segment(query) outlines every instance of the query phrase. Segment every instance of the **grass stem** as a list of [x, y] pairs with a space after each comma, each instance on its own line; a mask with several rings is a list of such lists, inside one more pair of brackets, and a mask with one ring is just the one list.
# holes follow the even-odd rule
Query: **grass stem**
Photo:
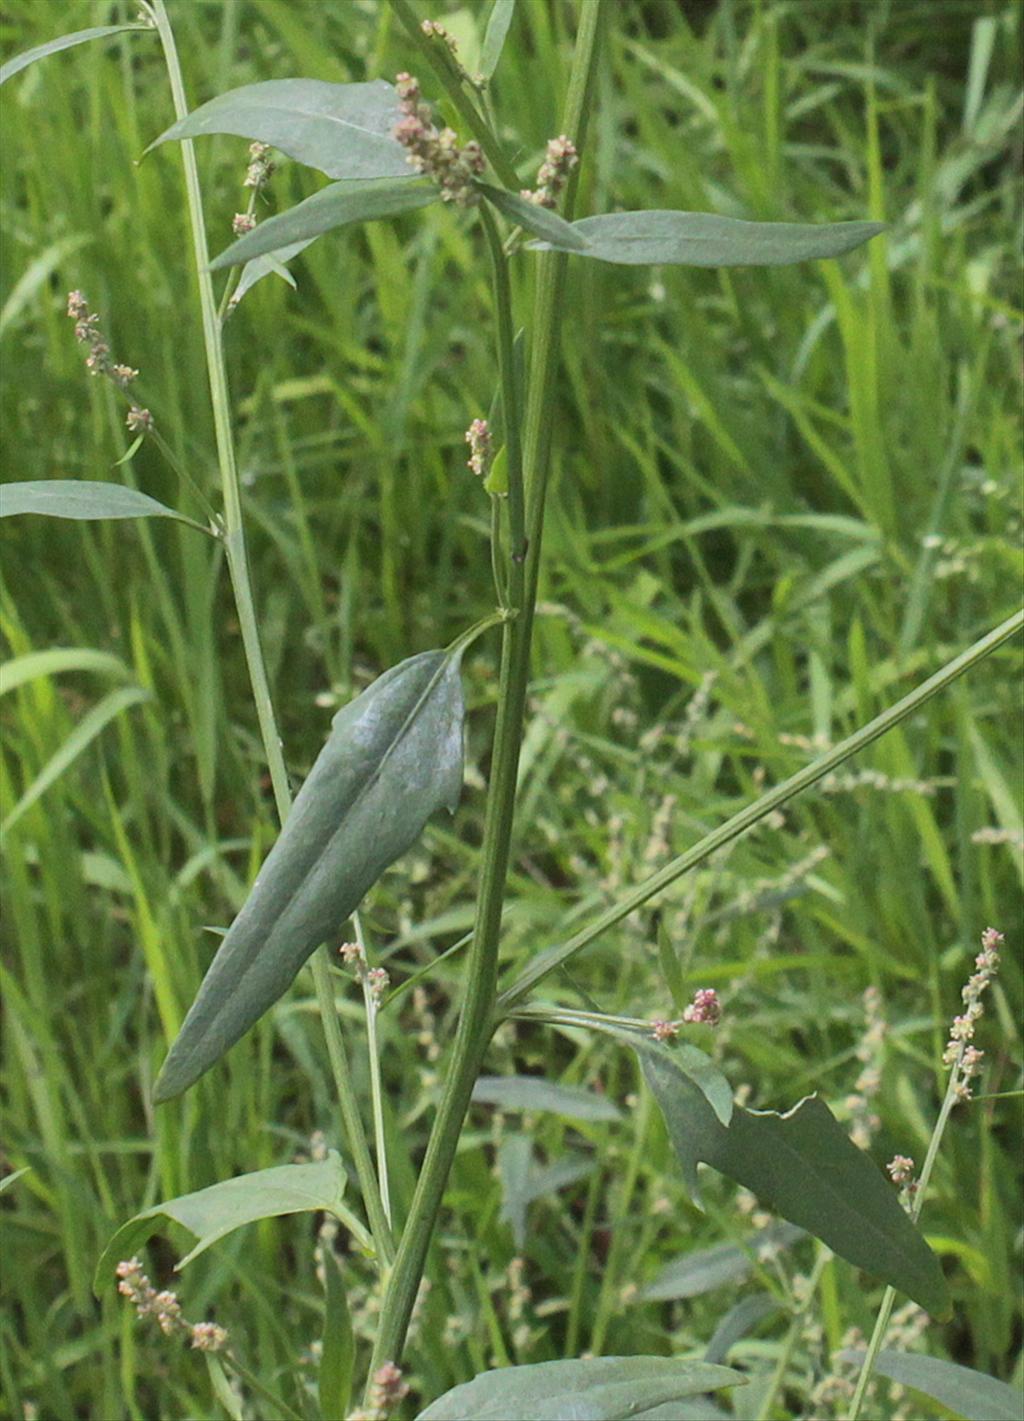
[[[183, 139], [181, 145], [189, 219], [201, 310], [203, 335], [224, 507], [224, 540], [230, 577], [260, 733], [280, 822], [284, 824], [291, 807], [291, 794], [259, 636], [246, 544], [221, 329], [210, 274], [202, 195], [192, 140]], [[326, 948], [321, 946], [311, 959], [315, 988], [343, 1123], [378, 1252], [386, 1262], [391, 1254], [390, 1233], [349, 1074], [335, 1008]], [[173, 32], [164, 0], [152, 0], [177, 120], [187, 117], [188, 106]]]

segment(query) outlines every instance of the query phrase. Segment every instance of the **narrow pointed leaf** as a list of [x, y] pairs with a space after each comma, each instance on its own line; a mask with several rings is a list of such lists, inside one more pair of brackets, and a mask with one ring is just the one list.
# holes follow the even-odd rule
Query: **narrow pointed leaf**
[[700, 1296], [727, 1283], [736, 1283], [746, 1280], [757, 1266], [762, 1250], [775, 1253], [805, 1235], [803, 1230], [791, 1224], [775, 1222], [751, 1237], [745, 1246], [726, 1244], [692, 1252], [668, 1263], [649, 1284], [642, 1288], [638, 1296], [642, 1301], [665, 1301]]
[[135, 1216], [114, 1234], [97, 1263], [93, 1286], [97, 1294], [113, 1283], [117, 1261], [131, 1257], [167, 1221], [178, 1223], [195, 1237], [197, 1245], [176, 1265], [179, 1270], [217, 1241], [241, 1226], [262, 1219], [309, 1211], [327, 1211], [346, 1224], [350, 1216], [342, 1201], [347, 1179], [338, 1153], [331, 1150], [325, 1160], [302, 1164], [288, 1164], [245, 1174], [153, 1206]]
[[199, 137], [211, 134], [231, 134], [267, 143], [294, 159], [340, 180], [411, 176], [403, 147], [391, 135], [401, 116], [394, 87], [380, 80], [365, 83], [341, 84], [309, 79], [280, 79], [246, 85], [219, 95], [170, 127], [151, 144], [147, 152], [168, 140]]
[[233, 310], [253, 287], [266, 276], [276, 274], [280, 276], [295, 290], [296, 285], [295, 278], [287, 269], [287, 263], [297, 256], [310, 245], [314, 238], [308, 238], [273, 250], [246, 262], [230, 298], [229, 309]]
[[28, 682], [41, 677], [59, 674], [69, 671], [88, 671], [109, 676], [117, 680], [127, 680], [130, 672], [123, 662], [112, 654], [89, 648], [53, 648], [32, 652], [16, 657], [0, 666], [0, 697]]
[[[925, 1394], [968, 1421], [1019, 1421], [1024, 1414], [1024, 1392], [996, 1378], [946, 1360], [913, 1353], [882, 1349], [876, 1358], [874, 1370], [894, 1382]], [[841, 1360], [857, 1364], [863, 1363], [864, 1351], [849, 1349], [838, 1354]]]
[[93, 27], [64, 35], [13, 57], [0, 67], [0, 86], [36, 61], [87, 42], [101, 39], [128, 31], [148, 31], [156, 35], [155, 27], [142, 24], [123, 24], [119, 25]]
[[121, 519], [147, 517], [170, 517], [198, 527], [192, 520], [138, 490], [112, 482], [60, 479], [9, 483], [0, 486], [0, 518], [29, 514], [78, 520]]
[[325, 1317], [318, 1374], [318, 1396], [320, 1413], [324, 1418], [348, 1416], [355, 1355], [355, 1340], [340, 1261], [330, 1246], [325, 1246], [322, 1251], [325, 1297]]
[[497, 1105], [506, 1110], [550, 1111], [568, 1118], [587, 1121], [616, 1121], [622, 1119], [622, 1112], [614, 1102], [595, 1092], [576, 1087], [566, 1087], [549, 1082], [542, 1077], [520, 1076], [480, 1076], [474, 1087], [472, 1097], [475, 1102]]
[[411, 182], [406, 178], [331, 184], [292, 208], [265, 221], [234, 243], [211, 262], [211, 270], [235, 265], [295, 243], [305, 244], [323, 233], [352, 223], [394, 216], [423, 207], [437, 200], [439, 191], [433, 183]]
[[537, 205], [510, 191], [478, 181], [475, 186], [506, 218], [543, 239], [545, 244], [563, 250], [587, 254], [587, 243], [584, 236], [578, 229], [581, 224], [571, 224], [561, 217], [554, 211]]
[[766, 1293], [754, 1293], [741, 1298], [725, 1315], [718, 1324], [705, 1350], [704, 1360], [711, 1363], [724, 1364], [733, 1345], [751, 1332], [765, 1318], [781, 1310], [783, 1305], [778, 1298]]
[[821, 1100], [809, 1096], [785, 1114], [734, 1109], [729, 1127], [722, 1126], [695, 1085], [673, 1064], [670, 1053], [642, 1053], [644, 1076], [659, 1103], [691, 1194], [698, 1200], [697, 1165], [701, 1161], [754, 1192], [766, 1207], [825, 1242], [836, 1254], [908, 1295], [935, 1317], [948, 1316], [949, 1298], [939, 1262], [898, 1202], [898, 1194], [866, 1153], [855, 1146]]
[[508, 1421], [512, 1416], [518, 1421], [626, 1421], [671, 1403], [724, 1387], [743, 1384], [746, 1379], [736, 1370], [704, 1363], [653, 1356], [629, 1356], [546, 1362], [487, 1371], [444, 1394], [420, 1412], [417, 1421]]
[[496, 70], [515, 11], [516, 0], [494, 0], [489, 16], [482, 44], [479, 65], [479, 73], [483, 79], [490, 79]]
[[585, 242], [582, 250], [553, 237], [529, 245], [534, 249], [561, 249], [606, 262], [634, 265], [651, 264], [676, 264], [703, 267], [785, 265], [811, 259], [836, 257], [853, 249], [885, 230], [882, 223], [860, 221], [820, 224], [766, 223], [741, 220], [710, 213], [653, 210], [589, 216], [570, 224], [572, 232]]
[[221, 944], [155, 1085], [154, 1101], [164, 1101], [182, 1092], [208, 1069], [281, 997], [317, 946], [337, 933], [382, 872], [414, 843], [429, 817], [443, 806], [454, 812], [461, 788], [463, 704], [457, 655], [433, 651], [414, 656], [388, 671], [334, 717], [331, 735], [318, 757], [242, 909]]
[[146, 689], [136, 686], [126, 686], [112, 692], [85, 714], [27, 789], [0, 825], [0, 836], [4, 836], [24, 814], [56, 781], [114, 718], [130, 707], [150, 699], [151, 693]]

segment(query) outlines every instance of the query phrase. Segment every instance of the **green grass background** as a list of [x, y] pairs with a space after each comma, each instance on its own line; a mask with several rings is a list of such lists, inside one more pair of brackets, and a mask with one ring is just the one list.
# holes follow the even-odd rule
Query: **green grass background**
[[[732, 273], [571, 265], [542, 598], [503, 960], [522, 962], [826, 745], [845, 736], [1013, 610], [1021, 589], [1020, 8], [992, 0], [806, 0], [722, 3], [621, 0], [612, 9], [579, 211], [664, 206], [781, 220], [884, 219], [888, 234], [839, 262]], [[225, 572], [213, 545], [183, 527], [6, 523], [0, 613], [9, 656], [79, 647], [117, 658], [31, 679], [1, 701], [5, 815], [62, 751], [68, 764], [7, 833], [4, 893], [4, 1163], [27, 1172], [4, 1195], [0, 1415], [15, 1418], [221, 1417], [202, 1359], [137, 1324], [111, 1288], [97, 1304], [90, 1270], [112, 1230], [140, 1207], [232, 1174], [296, 1158], [316, 1129], [337, 1143], [336, 1116], [308, 978], [185, 1099], [153, 1113], [147, 1091], [216, 944], [273, 838], [274, 819]], [[1006, 966], [982, 1029], [985, 1099], [956, 1112], [923, 1219], [957, 1299], [953, 1322], [926, 1330], [926, 1350], [1020, 1381], [1021, 802], [1018, 647], [1006, 647], [847, 768], [590, 948], [572, 973], [604, 1010], [648, 1017], [672, 1013], [655, 946], [660, 921], [690, 987], [717, 986], [727, 1020], [707, 1045], [754, 1104], [784, 1108], [817, 1088], [840, 1114], [858, 1076], [864, 988], [879, 987], [889, 1024], [873, 1154], [922, 1157], [943, 1085], [940, 1050], [983, 926], [1007, 930]], [[465, 215], [435, 210], [322, 239], [295, 263], [298, 292], [271, 278], [245, 298], [226, 339], [263, 637], [290, 768], [298, 784], [324, 739], [333, 709], [398, 658], [447, 641], [492, 606], [485, 495], [465, 467], [464, 428], [489, 407], [496, 378], [482, 242]], [[63, 309], [68, 288], [83, 288], [180, 460], [215, 501], [217, 477], [178, 154], [169, 146], [137, 162], [172, 116], [155, 37], [132, 34], [37, 64], [4, 89], [0, 346], [6, 479], [121, 478], [203, 517], [151, 446], [114, 470], [127, 445], [122, 406], [86, 374]], [[628, 1109], [616, 1125], [474, 1107], [459, 1154], [410, 1355], [415, 1388], [430, 1396], [490, 1365], [590, 1352], [701, 1354], [739, 1285], [710, 1286], [681, 1301], [643, 1301], [642, 1290], [668, 1261], [750, 1234], [731, 1187], [709, 1180], [707, 1215], [688, 1203], [660, 1121], [623, 1052], [580, 1033], [518, 1025], [501, 1029], [487, 1066], [601, 1089]], [[411, 60], [385, 5], [366, 0], [172, 0], [191, 102], [257, 78], [387, 78]], [[150, 1249], [150, 1274], [180, 1292], [189, 1317], [217, 1317], [258, 1375], [295, 1402], [294, 1364], [317, 1337], [323, 1312], [308, 1217], [263, 1224], [211, 1251], [175, 1282], [173, 1239]], [[469, 780], [457, 818], [439, 820], [366, 901], [369, 940], [398, 982], [431, 963], [471, 922], [496, 676], [492, 635], [467, 658]], [[462, 979], [456, 954], [382, 1017], [394, 1193], [404, 1209], [439, 1089]], [[558, 126], [574, 13], [562, 0], [521, 0], [493, 92], [503, 131], [526, 174]], [[848, 1328], [870, 1329], [879, 1289], [834, 1262], [771, 1415], [813, 1414], [807, 1397]], [[502, 1212], [521, 1134], [540, 1167], [569, 1159], [586, 1176], [530, 1204], [522, 1293], [509, 1284], [515, 1241]], [[6, 0], [0, 30], [7, 55], [134, 8], [79, 0]], [[198, 147], [213, 251], [227, 245], [245, 163], [244, 141], [216, 137]], [[774, 1369], [786, 1327], [777, 1313], [730, 1353], [760, 1379]], [[378, 1300], [363, 1260], [343, 1254], [359, 1336], [371, 1337]], [[781, 1298], [813, 1255], [803, 1243], [741, 1286]], [[318, 175], [282, 162], [265, 213], [314, 191]], [[89, 715], [124, 684], [151, 692], [88, 739]], [[362, 1070], [358, 995], [339, 980], [341, 1007]], [[527, 320], [532, 260], [515, 261], [516, 314]], [[756, 1417], [761, 1381], [721, 1404]], [[474, 3], [452, 22], [460, 34], [486, 13]], [[575, 1001], [564, 977], [541, 995]], [[939, 1414], [919, 1397], [903, 1415]]]

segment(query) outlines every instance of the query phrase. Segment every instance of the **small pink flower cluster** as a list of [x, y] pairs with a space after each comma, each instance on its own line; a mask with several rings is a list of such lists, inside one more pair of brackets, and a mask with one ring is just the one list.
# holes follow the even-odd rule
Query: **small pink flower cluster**
[[371, 998], [375, 1003], [380, 1001], [384, 992], [390, 983], [390, 977], [387, 971], [380, 967], [368, 969], [365, 954], [360, 944], [351, 942], [341, 945], [339, 952], [345, 964], [353, 967], [358, 980], [368, 986]]
[[701, 989], [695, 992], [692, 1003], [684, 1010], [682, 1018], [686, 1023], [702, 1023], [714, 1026], [719, 1024], [722, 1014], [721, 1004], [714, 989]]
[[465, 441], [470, 447], [470, 457], [466, 465], [476, 476], [483, 477], [487, 474], [490, 466], [492, 449], [492, 434], [487, 420], [478, 418], [473, 420], [465, 434]]
[[678, 1034], [680, 1024], [703, 1024], [717, 1026], [721, 1020], [722, 1010], [720, 1001], [714, 989], [700, 989], [695, 992], [692, 1002], [685, 1008], [679, 1021], [673, 1021], [661, 1018], [654, 1019], [651, 1023], [651, 1035], [656, 1041], [664, 1043], [674, 1039]]
[[951, 1067], [955, 1078], [954, 1091], [957, 1101], [965, 1101], [971, 1098], [970, 1079], [979, 1074], [984, 1053], [972, 1045], [976, 1024], [985, 1011], [981, 999], [996, 974], [999, 966], [999, 950], [1004, 941], [1004, 935], [993, 928], [987, 928], [982, 935], [982, 950], [975, 958], [975, 970], [962, 990], [963, 1012], [954, 1019], [943, 1057], [944, 1064]]
[[417, 79], [403, 71], [395, 79], [403, 119], [393, 129], [393, 136], [407, 151], [407, 160], [419, 172], [433, 179], [440, 186], [442, 200], [464, 208], [473, 205], [479, 200], [472, 181], [485, 170], [485, 160], [479, 144], [473, 139], [460, 148], [456, 132], [446, 127], [439, 131], [434, 126], [429, 105], [423, 101]]
[[215, 1351], [223, 1349], [229, 1339], [226, 1330], [212, 1322], [190, 1323], [182, 1314], [181, 1306], [175, 1294], [169, 1291], [156, 1291], [143, 1271], [140, 1260], [136, 1257], [117, 1263], [118, 1291], [131, 1302], [140, 1317], [153, 1317], [165, 1335], [179, 1333], [188, 1335], [193, 1348], [203, 1351]]
[[232, 231], [235, 236], [242, 236], [253, 230], [257, 224], [255, 216], [248, 212], [243, 213], [236, 213], [232, 220]]
[[545, 159], [538, 172], [537, 185], [535, 190], [523, 189], [520, 194], [524, 199], [536, 205], [551, 209], [556, 207], [558, 197], [563, 189], [570, 173], [579, 161], [577, 149], [572, 141], [564, 134], [548, 141]]
[[387, 1361], [373, 1375], [369, 1397], [369, 1406], [349, 1413], [348, 1421], [385, 1421], [391, 1411], [409, 1392], [410, 1388], [402, 1379], [402, 1371], [393, 1361]]
[[[77, 340], [88, 347], [86, 367], [92, 375], [105, 375], [124, 392], [140, 371], [127, 365], [111, 361], [110, 345], [99, 328], [99, 314], [91, 311], [82, 291], [74, 290], [67, 295], [67, 316], [75, 322], [74, 332]], [[152, 429], [154, 421], [150, 412], [133, 403], [126, 418], [126, 424], [131, 432], [142, 433]]]

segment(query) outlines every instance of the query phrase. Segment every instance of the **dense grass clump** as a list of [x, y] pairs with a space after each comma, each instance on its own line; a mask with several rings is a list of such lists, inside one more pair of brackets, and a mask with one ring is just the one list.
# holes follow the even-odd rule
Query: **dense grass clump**
[[[986, 0], [621, 2], [608, 35], [577, 212], [676, 207], [778, 221], [884, 220], [888, 232], [840, 261], [758, 271], [570, 265], [543, 574], [501, 962], [512, 970], [899, 697], [1016, 609], [1021, 575], [1020, 8]], [[140, 1208], [241, 1172], [324, 1154], [339, 1127], [307, 977], [183, 1100], [152, 1110], [152, 1083], [214, 951], [278, 829], [219, 545], [172, 521], [82, 524], [21, 518], [6, 524], [0, 615], [10, 658], [66, 647], [61, 662], [34, 664], [3, 699], [5, 1167], [25, 1171], [4, 1194], [0, 1415], [22, 1418], [223, 1416], [202, 1359], [136, 1322], [111, 1288], [96, 1302], [91, 1271], [114, 1229]], [[870, 749], [596, 941], [549, 990], [630, 1019], [675, 1016], [673, 989], [717, 988], [725, 1016], [700, 1038], [752, 1106], [784, 1108], [817, 1089], [877, 1160], [923, 1155], [945, 1086], [942, 1051], [984, 927], [1005, 930], [1004, 961], [978, 1032], [986, 1068], [948, 1130], [922, 1222], [955, 1297], [953, 1321], [927, 1325], [924, 1350], [1020, 1385], [1021, 804], [1020, 644], [1010, 643]], [[490, 409], [497, 380], [485, 256], [458, 211], [434, 208], [329, 235], [293, 263], [297, 291], [271, 276], [228, 319], [225, 336], [261, 631], [290, 774], [303, 780], [339, 706], [403, 656], [447, 643], [493, 604], [486, 496], [466, 468], [465, 427]], [[712, 1175], [695, 1209], [631, 1054], [574, 1024], [500, 1026], [485, 1069], [596, 1090], [620, 1108], [589, 1118], [476, 1103], [464, 1133], [411, 1339], [408, 1381], [429, 1398], [489, 1367], [589, 1354], [701, 1355], [733, 1304], [760, 1295], [728, 1354], [754, 1381], [721, 1405], [740, 1418], [843, 1414], [830, 1358], [851, 1330], [870, 1333], [880, 1292], [847, 1265], [818, 1259], [815, 1306], [799, 1311], [814, 1244], [782, 1234], [751, 1255], [758, 1206]], [[0, 339], [7, 479], [119, 478], [203, 521], [218, 483], [177, 151], [141, 152], [173, 119], [156, 41], [125, 34], [37, 64], [4, 89]], [[392, 1191], [399, 1218], [409, 1206], [462, 989], [464, 935], [472, 925], [497, 678], [492, 644], [466, 652], [468, 777], [457, 819], [438, 819], [365, 900], [364, 927], [397, 992], [379, 1018]], [[296, 75], [346, 82], [396, 73], [408, 57], [388, 7], [373, 0], [181, 0], [172, 7], [192, 105], [251, 81]], [[158, 1286], [177, 1287], [188, 1315], [224, 1325], [263, 1383], [299, 1405], [295, 1357], [313, 1380], [323, 1304], [309, 1215], [235, 1234], [174, 1282], [172, 1247], [156, 1241], [146, 1264]], [[556, 132], [575, 11], [558, 0], [521, 0], [493, 91], [511, 149], [525, 160]], [[112, 471], [132, 440], [111, 384], [89, 379], [65, 313], [68, 290], [83, 290], [171, 451], [199, 488], [183, 487], [150, 441]], [[0, 35], [8, 55], [132, 8], [70, 0], [7, 0]], [[213, 251], [229, 245], [248, 158], [244, 140], [218, 136], [197, 147]], [[374, 1273], [356, 1247], [344, 1257], [357, 1342], [372, 1341], [380, 1304]], [[315, 174], [283, 160], [259, 200], [261, 218], [314, 192]], [[891, 1399], [880, 1382], [872, 1417], [939, 1415], [934, 1402]], [[479, 18], [475, 4], [441, 18], [458, 38]], [[353, 983], [340, 1010], [360, 1033], [364, 1004]], [[516, 265], [514, 302], [528, 311], [530, 267]], [[905, 1342], [923, 1335], [924, 1314], [899, 1316]]]

